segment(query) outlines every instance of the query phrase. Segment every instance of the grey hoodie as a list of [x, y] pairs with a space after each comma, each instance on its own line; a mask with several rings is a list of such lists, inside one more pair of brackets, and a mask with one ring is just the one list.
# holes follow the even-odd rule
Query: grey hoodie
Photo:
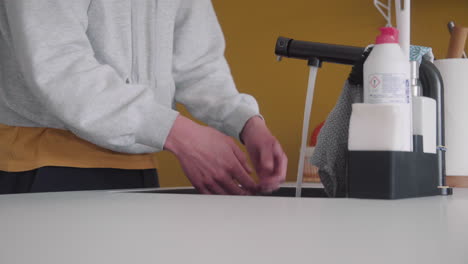
[[246, 121], [251, 117], [259, 114], [258, 105], [253, 97], [241, 94], [237, 91], [224, 56], [224, 39], [210, 0], [0, 0], [0, 123], [12, 126], [46, 127], [70, 130], [79, 137], [105, 148], [124, 153], [148, 153], [162, 150], [167, 136], [178, 114], [174, 109], [175, 102], [183, 103], [193, 115], [213, 127], [231, 136], [238, 137]]

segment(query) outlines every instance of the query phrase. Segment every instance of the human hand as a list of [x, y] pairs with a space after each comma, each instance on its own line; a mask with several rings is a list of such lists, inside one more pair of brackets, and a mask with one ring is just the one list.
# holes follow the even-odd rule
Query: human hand
[[256, 193], [257, 189], [257, 185], [251, 177], [252, 170], [249, 165], [245, 154], [238, 148], [233, 139], [223, 134], [212, 128], [199, 125], [185, 117], [178, 116], [166, 140], [165, 149], [175, 154], [179, 160], [186, 175], [194, 187], [203, 194], [220, 194], [247, 195]]
[[285, 182], [286, 176], [288, 159], [277, 139], [273, 136], [267, 127], [264, 120], [258, 116], [256, 117], [252, 117], [246, 124], [241, 134], [241, 138], [245, 145], [256, 170], [259, 180], [259, 191], [263, 193], [270, 193], [278, 189], [279, 189], [281, 183]]

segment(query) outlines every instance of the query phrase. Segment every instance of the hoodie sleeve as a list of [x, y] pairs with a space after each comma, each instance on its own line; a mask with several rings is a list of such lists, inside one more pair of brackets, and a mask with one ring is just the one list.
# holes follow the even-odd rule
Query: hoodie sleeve
[[225, 45], [224, 37], [211, 2], [210, 0], [181, 0], [176, 21], [174, 45], [174, 61], [173, 72], [176, 83], [176, 100], [185, 105], [192, 115], [219, 130], [238, 139], [241, 132], [247, 120], [254, 116], [259, 115], [259, 108], [255, 99], [251, 95], [240, 94], [237, 90], [224, 55]]
[[167, 136], [178, 114], [175, 110], [156, 103], [154, 92], [148, 86], [127, 84], [111, 66], [98, 63], [86, 34], [89, 0], [75, 0], [71, 1], [55, 0], [4, 0], [15, 54], [28, 87], [39, 101], [54, 115], [65, 124], [66, 128], [78, 136], [97, 145], [115, 151], [127, 153], [147, 153], [162, 150]]

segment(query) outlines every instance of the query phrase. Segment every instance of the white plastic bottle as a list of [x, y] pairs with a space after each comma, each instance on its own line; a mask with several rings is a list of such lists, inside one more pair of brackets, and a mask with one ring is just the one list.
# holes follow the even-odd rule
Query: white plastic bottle
[[[385, 148], [388, 150], [413, 151], [412, 105], [412, 96], [410, 88], [410, 75], [411, 71], [410, 67], [409, 58], [402, 49], [399, 43], [399, 33], [396, 28], [388, 27], [380, 28], [381, 33], [376, 39], [376, 44], [369, 56], [364, 64], [364, 104], [375, 104], [374, 109], [375, 113], [368, 113], [369, 116], [377, 115], [375, 117], [383, 126], [393, 120], [392, 127], [386, 128], [389, 131], [393, 131], [391, 136], [384, 137], [383, 134], [379, 138], [384, 142], [391, 143], [391, 147]], [[387, 114], [378, 115], [379, 110]], [[375, 131], [368, 131], [372, 134], [378, 133], [376, 129]]]
[[431, 98], [422, 96], [422, 92], [419, 83], [419, 65], [415, 60], [410, 63], [411, 67], [411, 89], [413, 97], [412, 96], [413, 126], [413, 135], [423, 136], [423, 152], [437, 154], [437, 101]]
[[364, 64], [364, 103], [371, 104], [387, 104], [392, 103], [411, 104], [410, 77], [410, 68], [409, 59], [405, 55], [399, 44], [398, 35], [398, 29], [390, 27], [385, 27], [380, 29], [382, 34], [377, 37], [375, 46]]

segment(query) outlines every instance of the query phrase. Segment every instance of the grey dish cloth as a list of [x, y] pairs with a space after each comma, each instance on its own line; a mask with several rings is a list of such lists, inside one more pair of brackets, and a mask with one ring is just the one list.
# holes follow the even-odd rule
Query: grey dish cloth
[[328, 196], [333, 197], [341, 197], [346, 195], [346, 165], [348, 145], [349, 122], [352, 110], [352, 103], [363, 103], [363, 90], [361, 85], [355, 85], [346, 80], [344, 87], [336, 105], [329, 115], [318, 137], [318, 141], [311, 162], [313, 165], [319, 168], [319, 174], [323, 185]]

